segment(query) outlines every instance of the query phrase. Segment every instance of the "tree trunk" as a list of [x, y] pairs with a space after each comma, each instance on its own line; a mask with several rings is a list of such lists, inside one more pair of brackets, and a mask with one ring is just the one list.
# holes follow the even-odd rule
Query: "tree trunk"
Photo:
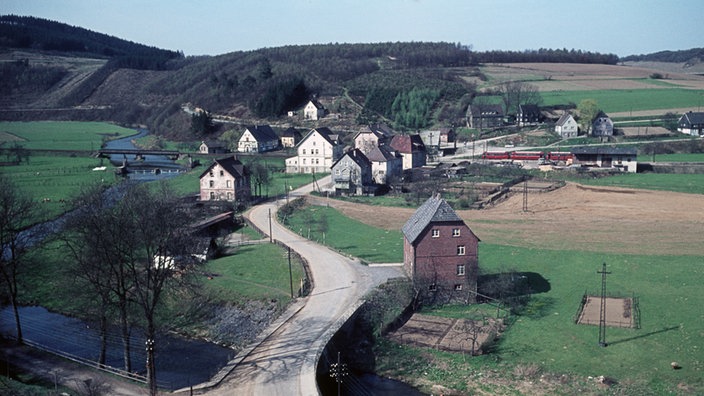
[[127, 318], [126, 305], [125, 307], [123, 302], [120, 307], [121, 333], [123, 345], [123, 351], [124, 367], [125, 371], [130, 372], [132, 371], [131, 363], [130, 342], [130, 337], [129, 324]]
[[15, 341], [19, 344], [23, 344], [23, 337], [19, 313], [19, 309], [16, 296], [16, 292], [13, 291], [11, 294], [11, 302], [15, 319], [17, 340]]
[[107, 341], [108, 321], [107, 317], [104, 312], [101, 314], [100, 323], [100, 341], [101, 343], [100, 348], [100, 352], [98, 360], [99, 367], [103, 367], [105, 365], [106, 357]]
[[156, 375], [156, 371], [154, 359], [155, 343], [155, 334], [154, 326], [151, 319], [147, 327], [146, 342], [146, 351], [147, 355], [146, 360], [147, 377], [147, 381], [150, 393], [150, 396], [156, 396], [158, 393]]

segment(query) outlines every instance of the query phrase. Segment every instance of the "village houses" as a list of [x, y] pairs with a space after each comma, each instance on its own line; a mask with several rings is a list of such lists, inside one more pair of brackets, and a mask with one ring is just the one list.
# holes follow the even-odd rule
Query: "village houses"
[[281, 146], [284, 148], [293, 148], [299, 143], [302, 138], [302, 136], [299, 131], [292, 127], [290, 127], [283, 132], [281, 136]]
[[304, 119], [309, 120], [319, 120], [325, 116], [325, 109], [323, 105], [315, 99], [311, 99], [305, 106], [303, 110], [304, 115]]
[[357, 149], [352, 149], [344, 154], [340, 159], [333, 164], [332, 169], [332, 179], [336, 193], [342, 193], [354, 195], [359, 195], [370, 192], [373, 192], [374, 188], [372, 178], [372, 168], [371, 163], [361, 150]]
[[334, 162], [338, 160], [342, 155], [343, 147], [338, 140], [339, 136], [326, 127], [312, 129], [296, 146], [297, 155], [286, 159], [286, 173], [325, 173], [329, 172]]
[[390, 148], [399, 152], [403, 159], [403, 170], [424, 166], [426, 164], [427, 156], [427, 152], [424, 144], [419, 134], [415, 134], [413, 135], [394, 135], [389, 144]]
[[393, 180], [397, 180], [401, 178], [403, 173], [403, 158], [399, 152], [391, 149], [386, 145], [381, 145], [371, 150], [366, 156], [371, 163], [371, 172], [374, 183], [379, 185], [390, 184]]
[[555, 125], [555, 131], [560, 137], [564, 139], [576, 137], [578, 136], [578, 124], [572, 115], [566, 112], [559, 118]]
[[704, 112], [694, 112], [690, 111], [682, 115], [678, 122], [677, 130], [682, 133], [694, 136], [700, 136], [704, 135]]
[[384, 124], [376, 124], [363, 127], [354, 137], [354, 147], [360, 150], [365, 154], [367, 154], [376, 147], [387, 144], [394, 135], [393, 130]]
[[200, 201], [207, 201], [222, 200], [234, 202], [247, 202], [251, 195], [251, 187], [249, 170], [234, 156], [214, 160], [212, 164], [200, 175]]
[[480, 240], [439, 194], [433, 196], [423, 203], [402, 227], [404, 239], [404, 269], [411, 279], [417, 291], [429, 302], [474, 302], [476, 298], [478, 269], [478, 245]]
[[591, 128], [591, 136], [613, 136], [614, 129], [612, 120], [602, 111], [600, 111], [595, 118], [592, 123]]

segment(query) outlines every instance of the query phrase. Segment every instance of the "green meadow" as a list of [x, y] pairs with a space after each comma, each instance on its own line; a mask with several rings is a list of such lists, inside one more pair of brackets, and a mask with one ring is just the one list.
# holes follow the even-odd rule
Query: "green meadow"
[[571, 103], [578, 104], [585, 99], [594, 99], [600, 108], [607, 112], [625, 112], [641, 110], [652, 110], [695, 107], [699, 105], [704, 105], [704, 91], [679, 88], [655, 88], [651, 89], [611, 90], [552, 91], [541, 93], [544, 105], [549, 106]]
[[584, 178], [574, 179], [574, 181], [586, 185], [619, 187], [652, 190], [658, 190], [698, 194], [704, 194], [704, 174], [675, 174], [653, 173], [625, 173], [612, 176], [599, 178]]
[[118, 138], [137, 134], [134, 130], [102, 122], [76, 122], [38, 121], [36, 122], [0, 122], [0, 143], [5, 143], [6, 148], [16, 143], [28, 149], [61, 150], [86, 151], [94, 151], [100, 149], [104, 140]]

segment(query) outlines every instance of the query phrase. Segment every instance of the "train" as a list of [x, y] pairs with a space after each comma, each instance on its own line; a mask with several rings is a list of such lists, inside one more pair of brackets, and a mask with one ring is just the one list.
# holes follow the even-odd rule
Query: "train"
[[556, 151], [552, 152], [532, 151], [485, 151], [480, 158], [488, 160], [519, 160], [538, 161], [542, 159], [555, 162], [562, 161], [566, 162], [573, 159], [573, 154], [569, 152], [564, 152]]

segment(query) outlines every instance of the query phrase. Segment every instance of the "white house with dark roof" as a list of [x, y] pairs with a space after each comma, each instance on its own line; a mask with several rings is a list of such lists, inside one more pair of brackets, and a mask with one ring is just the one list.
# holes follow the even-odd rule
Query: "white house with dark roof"
[[578, 135], [578, 124], [572, 115], [568, 113], [564, 113], [558, 120], [555, 125], [555, 132], [560, 135], [562, 139], [577, 137]]
[[311, 129], [296, 147], [297, 155], [286, 159], [286, 173], [325, 173], [329, 172], [334, 162], [338, 160], [343, 154], [343, 147], [338, 140], [339, 136], [326, 127]]
[[373, 149], [381, 145], [388, 143], [394, 134], [393, 130], [384, 124], [373, 124], [363, 128], [353, 137], [355, 148], [360, 149], [363, 153], [368, 154]]
[[518, 126], [526, 126], [535, 125], [539, 124], [542, 120], [542, 115], [538, 106], [534, 104], [520, 104], [518, 110], [517, 116], [517, 120]]
[[677, 130], [682, 133], [694, 136], [704, 136], [704, 112], [695, 112], [689, 111], [682, 116], [679, 120]]
[[264, 152], [274, 150], [279, 147], [279, 137], [269, 125], [256, 125], [254, 126], [247, 126], [241, 136], [238, 142], [238, 152]]
[[331, 166], [333, 184], [336, 192], [357, 195], [373, 191], [374, 188], [372, 180], [372, 164], [360, 149], [352, 149], [346, 153]]
[[303, 111], [304, 119], [309, 120], [317, 120], [325, 116], [325, 108], [321, 103], [314, 99], [312, 99], [305, 105]]

